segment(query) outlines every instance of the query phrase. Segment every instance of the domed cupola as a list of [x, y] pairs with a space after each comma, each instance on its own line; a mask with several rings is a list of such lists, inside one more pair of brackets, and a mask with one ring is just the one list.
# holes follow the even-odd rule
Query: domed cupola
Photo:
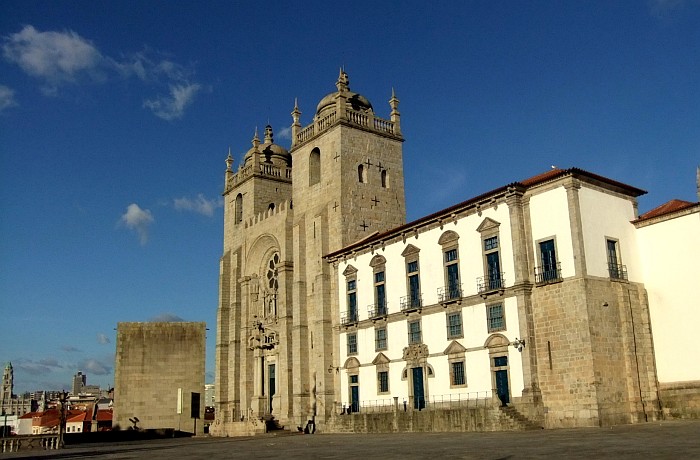
[[337, 91], [329, 94], [322, 98], [317, 107], [316, 116], [317, 119], [322, 117], [335, 108], [338, 95], [342, 94], [346, 101], [346, 109], [360, 112], [373, 112], [373, 106], [367, 98], [360, 94], [350, 91], [349, 86], [349, 79], [347, 74], [342, 68], [336, 83]]
[[260, 153], [260, 163], [271, 163], [279, 167], [284, 167], [291, 166], [292, 161], [291, 156], [286, 148], [274, 143], [272, 126], [268, 125], [265, 128], [265, 136], [262, 145], [258, 137], [257, 128], [252, 142], [253, 146], [245, 155], [244, 160], [244, 165], [246, 165], [251, 161], [254, 153]]

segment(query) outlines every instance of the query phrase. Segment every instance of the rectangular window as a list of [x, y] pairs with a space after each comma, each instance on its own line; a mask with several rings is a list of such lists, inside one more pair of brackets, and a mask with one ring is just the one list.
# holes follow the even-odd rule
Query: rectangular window
[[459, 281], [458, 253], [456, 248], [444, 251], [446, 285], [445, 294], [445, 300], [451, 300], [461, 298], [461, 287]]
[[448, 314], [447, 319], [447, 332], [448, 338], [453, 338], [462, 337], [463, 334], [462, 329], [462, 317], [460, 312], [457, 312]]
[[451, 362], [452, 378], [452, 385], [465, 385], [466, 383], [464, 364], [463, 360], [456, 362]]
[[386, 302], [385, 279], [385, 273], [382, 271], [374, 274], [375, 294], [375, 302], [376, 306], [375, 315], [382, 315], [386, 314]]
[[347, 318], [348, 322], [352, 322], [357, 321], [357, 301], [356, 284], [356, 280], [349, 280], [347, 283], [347, 297], [348, 303], [347, 307], [348, 309], [347, 314]]
[[420, 321], [412, 321], [408, 323], [409, 329], [409, 344], [421, 343], [421, 328]]
[[559, 280], [560, 276], [559, 268], [556, 256], [554, 239], [542, 241], [539, 243], [540, 261], [540, 266], [538, 271], [536, 271], [536, 283], [547, 283]]
[[487, 251], [493, 250], [498, 248], [498, 236], [492, 236], [494, 237], [485, 238], [484, 241], [484, 250]]
[[418, 261], [407, 262], [407, 270], [409, 289], [409, 306], [412, 308], [421, 307], [420, 285], [419, 272]]
[[357, 337], [356, 333], [350, 333], [352, 334], [347, 334], [347, 343], [348, 355], [357, 354], [358, 350], [357, 341]]
[[375, 331], [375, 347], [376, 351], [385, 350], [387, 349], [387, 332], [386, 328], [376, 328]]
[[381, 371], [377, 373], [378, 377], [378, 392], [381, 393], [388, 393], [389, 391], [389, 386], [388, 371]]
[[504, 312], [502, 304], [493, 305], [487, 306], [487, 318], [488, 332], [500, 331], [506, 329], [505, 324]]
[[609, 275], [611, 279], [627, 279], [626, 267], [622, 266], [619, 251], [619, 241], [612, 239], [606, 239], [606, 245], [607, 255]]

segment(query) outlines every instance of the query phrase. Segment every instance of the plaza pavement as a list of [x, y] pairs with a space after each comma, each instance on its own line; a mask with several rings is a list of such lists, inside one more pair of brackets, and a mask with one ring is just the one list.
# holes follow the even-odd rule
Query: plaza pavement
[[668, 421], [610, 427], [508, 432], [357, 434], [317, 434], [313, 435], [273, 433], [254, 437], [234, 438], [213, 438], [205, 437], [156, 440], [114, 444], [86, 444], [68, 447], [58, 451], [41, 451], [33, 450], [14, 453], [0, 453], [0, 459], [29, 458], [54, 459], [145, 459], [149, 460], [200, 459], [214, 460], [223, 459], [380, 459], [419, 459], [426, 458], [438, 460], [463, 459], [527, 459], [531, 458], [564, 459], [594, 459], [601, 458], [624, 459], [700, 459], [700, 420], [694, 421]]

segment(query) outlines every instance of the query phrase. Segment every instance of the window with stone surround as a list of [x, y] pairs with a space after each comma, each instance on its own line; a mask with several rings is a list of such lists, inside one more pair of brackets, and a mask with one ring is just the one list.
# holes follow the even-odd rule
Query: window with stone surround
[[378, 394], [385, 394], [389, 393], [389, 371], [377, 371], [378, 383]]
[[388, 188], [388, 183], [387, 170], [383, 168], [380, 174], [381, 182], [381, 187], [386, 188]]
[[437, 242], [442, 246], [443, 255], [444, 277], [444, 287], [438, 289], [438, 297], [441, 302], [458, 299], [462, 297], [462, 292], [459, 273], [459, 260], [458, 243], [459, 235], [453, 231], [445, 231]]
[[461, 338], [463, 337], [462, 316], [461, 311], [457, 312], [449, 312], [446, 317], [447, 321], [447, 339]]
[[413, 344], [422, 343], [421, 326], [421, 320], [408, 321], [408, 343]]
[[451, 367], [450, 368], [451, 383], [451, 387], [458, 387], [466, 385], [466, 377], [465, 372], [464, 361], [455, 361], [450, 363]]
[[344, 325], [349, 325], [358, 321], [357, 296], [357, 269], [351, 265], [348, 265], [342, 274], [345, 276], [346, 288], [346, 311], [341, 314], [341, 323]]
[[488, 332], [492, 332], [501, 331], [506, 329], [505, 315], [504, 308], [502, 303], [497, 303], [499, 304], [486, 305], [487, 313], [487, 328]]
[[235, 223], [241, 223], [243, 219], [243, 199], [242, 194], [239, 193], [236, 197], [235, 200], [235, 210], [234, 208], [235, 217], [234, 219]]
[[376, 327], [375, 330], [375, 350], [378, 351], [387, 350], [387, 331], [386, 327]]
[[505, 288], [504, 275], [501, 269], [499, 223], [487, 217], [476, 230], [481, 233], [484, 273], [484, 277], [477, 278], [478, 292], [481, 293]]
[[349, 333], [346, 335], [347, 341], [347, 354], [350, 355], [354, 355], [358, 353], [357, 334], [358, 333]]
[[418, 309], [422, 308], [422, 299], [420, 285], [419, 256], [419, 249], [413, 245], [409, 244], [402, 254], [405, 259], [407, 291], [407, 295], [401, 299], [401, 310], [406, 311]]
[[361, 183], [366, 183], [367, 181], [367, 173], [365, 168], [363, 164], [359, 164], [357, 169], [358, 171], [358, 182]]
[[321, 162], [320, 151], [318, 148], [314, 148], [311, 152], [309, 158], [309, 185], [314, 185], [320, 183], [321, 173]]

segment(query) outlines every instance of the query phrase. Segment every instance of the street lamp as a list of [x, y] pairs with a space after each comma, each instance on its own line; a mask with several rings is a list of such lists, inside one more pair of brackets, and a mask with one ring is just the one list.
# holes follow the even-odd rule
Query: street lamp
[[66, 405], [68, 393], [67, 391], [63, 390], [59, 395], [60, 410], [59, 429], [59, 436], [58, 447], [63, 449], [64, 445], [63, 434], [64, 434], [66, 421]]

